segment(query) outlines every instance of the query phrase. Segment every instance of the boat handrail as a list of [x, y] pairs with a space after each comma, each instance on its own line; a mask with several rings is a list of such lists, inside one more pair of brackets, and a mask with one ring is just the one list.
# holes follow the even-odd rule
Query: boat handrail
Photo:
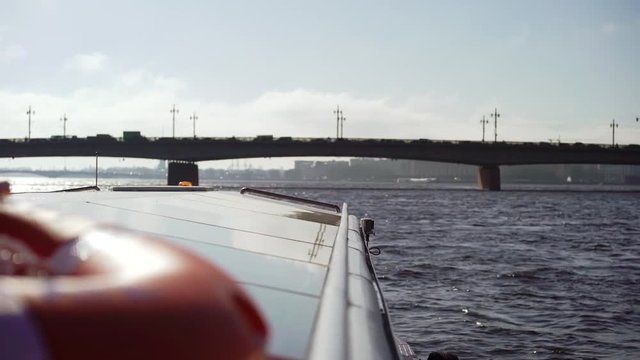
[[308, 199], [281, 194], [247, 187], [243, 187], [240, 191], [241, 194], [250, 194], [279, 200], [283, 200], [292, 202], [305, 204], [313, 206], [332, 210], [338, 213], [341, 213], [340, 207], [334, 204], [327, 203]]
[[347, 342], [349, 337], [347, 320], [348, 292], [347, 282], [348, 278], [348, 210], [346, 202], [342, 210], [342, 217], [334, 245], [320, 306], [315, 326], [308, 358], [312, 360], [331, 359], [340, 360], [347, 359], [349, 351]]

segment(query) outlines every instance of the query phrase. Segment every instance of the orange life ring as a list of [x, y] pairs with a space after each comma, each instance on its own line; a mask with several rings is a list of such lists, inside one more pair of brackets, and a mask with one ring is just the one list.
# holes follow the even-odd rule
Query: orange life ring
[[169, 243], [122, 230], [103, 226], [84, 226], [73, 236], [68, 235], [70, 227], [52, 217], [12, 209], [6, 204], [0, 206], [0, 335], [0, 359], [263, 359], [268, 327], [252, 302], [233, 280], [208, 262]]

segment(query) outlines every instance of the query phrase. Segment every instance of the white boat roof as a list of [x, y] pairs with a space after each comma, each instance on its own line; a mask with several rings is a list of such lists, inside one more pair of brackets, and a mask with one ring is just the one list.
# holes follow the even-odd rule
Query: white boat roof
[[350, 359], [381, 359], [398, 358], [386, 318], [385, 307], [374, 275], [368, 267], [364, 245], [358, 229], [358, 219], [346, 213], [346, 205], [340, 214], [334, 210], [234, 192], [212, 191], [201, 192], [131, 191], [89, 191], [87, 192], [18, 194], [9, 197], [9, 201], [27, 202], [42, 208], [84, 217], [166, 239], [196, 252], [230, 274], [252, 297], [268, 322], [270, 330], [268, 353], [279, 358]]

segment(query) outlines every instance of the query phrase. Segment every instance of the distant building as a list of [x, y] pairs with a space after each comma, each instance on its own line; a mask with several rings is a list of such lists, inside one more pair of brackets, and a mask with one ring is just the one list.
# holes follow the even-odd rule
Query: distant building
[[166, 171], [166, 165], [167, 161], [165, 160], [159, 160], [157, 167], [156, 165], [156, 170], [161, 171]]
[[469, 165], [450, 163], [433, 162], [427, 161], [407, 160], [379, 159], [357, 158], [350, 161], [352, 168], [369, 174], [380, 180], [394, 181], [405, 178], [426, 178], [441, 181], [474, 181], [478, 167]]

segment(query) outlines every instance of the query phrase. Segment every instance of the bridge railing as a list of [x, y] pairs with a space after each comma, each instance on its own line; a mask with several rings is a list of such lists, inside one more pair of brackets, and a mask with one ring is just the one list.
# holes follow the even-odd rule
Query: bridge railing
[[[337, 143], [342, 142], [359, 143], [410, 144], [468, 145], [478, 146], [479, 145], [496, 147], [507, 146], [512, 146], [538, 148], [557, 148], [594, 149], [598, 148], [605, 149], [611, 149], [611, 144], [601, 144], [574, 142], [576, 143], [548, 142], [514, 142], [510, 141], [490, 142], [485, 142], [465, 140], [419, 139], [344, 138], [338, 139], [332, 137], [326, 138], [291, 137], [285, 136], [277, 137], [270, 135], [260, 135], [253, 137], [180, 137], [176, 138], [170, 137], [146, 137], [142, 136], [131, 138], [115, 137], [105, 134], [81, 138], [76, 136], [53, 136], [49, 138], [34, 138], [30, 139], [24, 138], [0, 139], [0, 144], [17, 143], [44, 143], [69, 142], [73, 143], [94, 142], [108, 143], [119, 142], [149, 142], [154, 143], [187, 142], [205, 142], [209, 141], [226, 142], [262, 142], [267, 143], [306, 142], [316, 142]], [[638, 149], [640, 145], [634, 144], [614, 146], [620, 149]]]

